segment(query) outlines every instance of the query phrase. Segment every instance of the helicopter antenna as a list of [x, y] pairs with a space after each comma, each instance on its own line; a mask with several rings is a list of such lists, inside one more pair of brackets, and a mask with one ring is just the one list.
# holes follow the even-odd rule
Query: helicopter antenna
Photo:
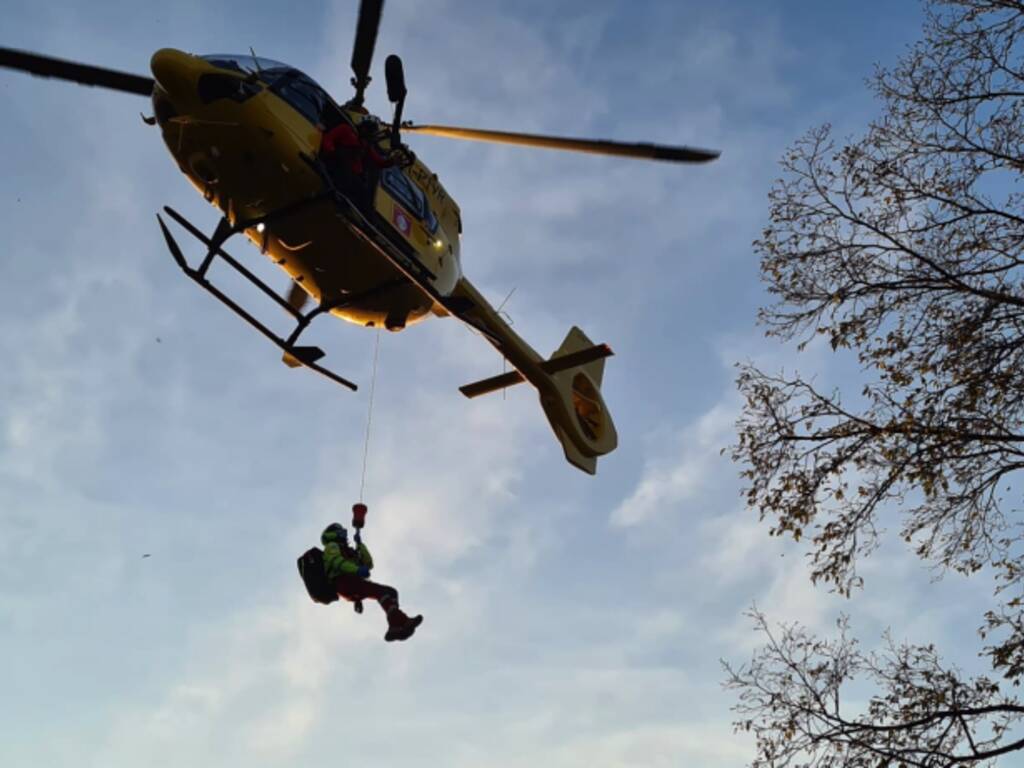
[[262, 72], [259, 64], [258, 59], [252, 46], [250, 46], [249, 49], [254, 62], [255, 68], [256, 66], [257, 75], [262, 78]]
[[[496, 310], [496, 314], [504, 318], [510, 326], [514, 324], [511, 315], [503, 310], [503, 308], [515, 292], [518, 286], [514, 286], [499, 305]], [[507, 373], [507, 360], [504, 355], [500, 355], [502, 363], [502, 374]], [[507, 388], [503, 388], [502, 393], [502, 399], [507, 400]]]
[[517, 289], [517, 286], [514, 286], [509, 292], [504, 299], [499, 305], [496, 310], [496, 313], [505, 317], [510, 324], [512, 324], [512, 320], [508, 313], [503, 313], [502, 310], [503, 308]]

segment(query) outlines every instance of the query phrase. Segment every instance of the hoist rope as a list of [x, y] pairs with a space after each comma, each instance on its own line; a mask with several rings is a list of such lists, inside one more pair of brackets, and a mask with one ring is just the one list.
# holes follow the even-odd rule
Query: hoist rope
[[371, 431], [373, 404], [378, 363], [380, 340], [380, 328], [378, 328], [376, 334], [369, 398], [364, 446], [361, 478], [359, 496], [359, 502], [363, 503], [366, 476], [368, 453]]

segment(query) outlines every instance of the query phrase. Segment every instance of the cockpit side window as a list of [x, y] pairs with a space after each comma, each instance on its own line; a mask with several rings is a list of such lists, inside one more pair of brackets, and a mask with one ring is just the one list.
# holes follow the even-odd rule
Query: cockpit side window
[[422, 220], [428, 220], [432, 217], [423, 192], [405, 176], [398, 167], [390, 167], [383, 170], [381, 178], [386, 190], [409, 210], [413, 215]]
[[310, 80], [296, 73], [288, 77], [279, 78], [276, 82], [271, 85], [270, 90], [275, 93], [315, 125], [321, 124], [325, 107], [331, 103], [330, 97], [318, 86]]
[[260, 92], [261, 88], [258, 84], [247, 79], [229, 74], [224, 74], [219, 73], [205, 73], [200, 76], [197, 85], [197, 90], [200, 100], [205, 104], [224, 98], [238, 102], [242, 102]]

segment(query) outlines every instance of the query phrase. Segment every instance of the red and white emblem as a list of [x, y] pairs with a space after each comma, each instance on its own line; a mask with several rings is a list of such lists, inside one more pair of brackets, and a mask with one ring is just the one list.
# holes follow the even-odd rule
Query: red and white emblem
[[411, 234], [411, 222], [410, 218], [406, 212], [396, 205], [394, 209], [392, 220], [397, 229], [404, 235], [407, 237]]

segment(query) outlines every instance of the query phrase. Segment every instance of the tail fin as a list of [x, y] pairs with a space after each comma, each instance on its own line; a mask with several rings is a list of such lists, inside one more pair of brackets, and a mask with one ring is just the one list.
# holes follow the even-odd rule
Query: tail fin
[[473, 398], [527, 381], [538, 390], [542, 408], [570, 463], [588, 473], [595, 474], [597, 458], [614, 450], [617, 445], [617, 434], [600, 392], [605, 358], [613, 354], [607, 344], [594, 345], [579, 328], [573, 327], [550, 359], [545, 360], [512, 329], [465, 278], [459, 280], [455, 294], [468, 304], [458, 314], [461, 319], [481, 331], [485, 336], [513, 366], [515, 370], [462, 386], [460, 390], [466, 397]]
[[[614, 450], [617, 445], [617, 432], [600, 392], [605, 362], [603, 356], [595, 360], [547, 374], [553, 387], [539, 387], [542, 407], [555, 434], [562, 446], [567, 460], [573, 465], [590, 474], [596, 474], [597, 458]], [[551, 361], [595, 348], [593, 342], [577, 327], [572, 327], [562, 344], [552, 355]]]

